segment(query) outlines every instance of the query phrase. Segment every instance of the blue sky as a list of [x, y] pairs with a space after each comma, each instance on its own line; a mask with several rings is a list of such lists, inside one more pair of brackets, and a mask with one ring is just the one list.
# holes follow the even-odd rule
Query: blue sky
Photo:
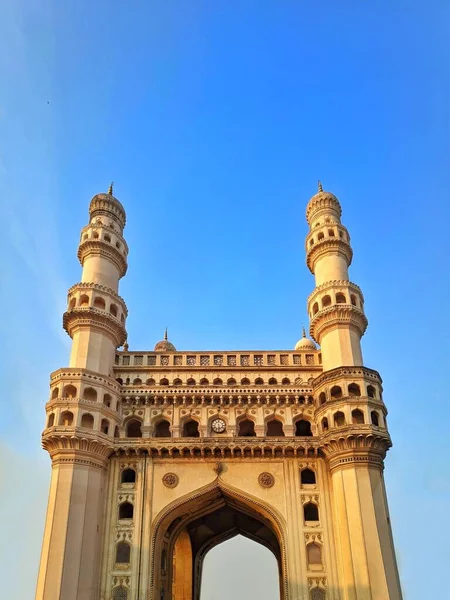
[[[128, 215], [129, 271], [120, 288], [129, 308], [128, 330], [131, 349], [150, 349], [168, 326], [170, 338], [181, 349], [293, 348], [306, 318], [306, 298], [315, 286], [304, 260], [305, 208], [318, 179], [341, 199], [355, 254], [350, 276], [364, 291], [369, 328], [362, 343], [366, 365], [381, 371], [394, 446], [386, 461], [386, 483], [405, 599], [416, 600], [441, 594], [441, 580], [429, 574], [447, 572], [450, 554], [447, 382], [450, 326], [444, 308], [449, 292], [449, 248], [450, 68], [449, 49], [450, 3], [443, 1], [401, 1], [199, 0], [109, 1], [3, 0], [0, 10], [0, 197], [3, 220], [0, 309], [1, 374], [4, 387], [1, 432], [1, 509], [4, 541], [0, 549], [3, 589], [10, 600], [33, 598], [51, 463], [39, 446], [50, 372], [68, 363], [70, 341], [60, 327], [67, 289], [81, 278], [75, 249], [92, 194], [106, 190], [111, 179]], [[220, 578], [220, 561], [211, 558], [211, 574]]]

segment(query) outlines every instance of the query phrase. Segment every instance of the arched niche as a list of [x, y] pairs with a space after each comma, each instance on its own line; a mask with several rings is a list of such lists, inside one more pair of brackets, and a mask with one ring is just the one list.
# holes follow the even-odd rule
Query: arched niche
[[[281, 600], [287, 600], [287, 570], [285, 548], [285, 536], [282, 520], [273, 508], [259, 500], [217, 481], [175, 501], [162, 511], [156, 519], [152, 543], [152, 559], [150, 567], [150, 597], [160, 598], [155, 593], [162, 594], [164, 598], [184, 599], [182, 592], [188, 584], [191, 575], [192, 600], [200, 600], [202, 572], [204, 558], [211, 549], [237, 535], [241, 535], [263, 545], [273, 553], [277, 561]], [[186, 570], [188, 581], [180, 580], [179, 568]]]

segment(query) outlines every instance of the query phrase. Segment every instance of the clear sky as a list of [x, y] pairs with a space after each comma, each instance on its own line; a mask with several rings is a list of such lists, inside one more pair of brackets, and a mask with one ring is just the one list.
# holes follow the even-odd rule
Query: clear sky
[[[128, 326], [130, 349], [151, 349], [168, 325], [169, 336], [179, 349], [292, 349], [306, 320], [306, 298], [315, 286], [304, 258], [305, 207], [319, 180], [340, 198], [355, 253], [350, 278], [364, 290], [369, 327], [363, 342], [365, 365], [381, 371], [394, 446], [386, 460], [386, 480], [398, 560], [406, 600], [440, 597], [450, 558], [448, 431], [449, 318], [444, 309], [449, 296], [450, 4], [447, 0], [382, 0], [362, 3], [358, 0], [130, 0], [3, 0], [0, 9], [0, 200], [2, 212], [0, 302], [2, 409], [0, 421], [2, 542], [0, 548], [3, 593], [10, 600], [27, 600], [33, 598], [51, 463], [39, 446], [50, 372], [68, 364], [70, 341], [60, 327], [68, 288], [81, 279], [76, 251], [80, 228], [87, 222], [89, 198], [115, 181], [115, 193], [127, 208], [128, 222], [125, 232], [130, 247], [129, 271], [120, 288], [129, 308]], [[233, 541], [212, 552], [206, 575], [216, 581], [225, 571], [224, 560], [241, 578], [245, 564], [260, 565], [258, 551]], [[232, 595], [213, 586], [204, 600], [228, 600]], [[267, 585], [259, 600], [276, 598]]]

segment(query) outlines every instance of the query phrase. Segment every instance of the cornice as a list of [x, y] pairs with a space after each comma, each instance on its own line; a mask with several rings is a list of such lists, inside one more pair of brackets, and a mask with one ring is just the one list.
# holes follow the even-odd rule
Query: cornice
[[50, 378], [50, 385], [53, 385], [61, 381], [67, 381], [71, 382], [76, 379], [88, 379], [90, 384], [93, 381], [96, 385], [107, 385], [108, 391], [112, 391], [112, 393], [119, 394], [121, 387], [115, 379], [88, 369], [69, 367], [67, 368], [61, 368], [51, 373]]
[[356, 284], [348, 280], [330, 280], [316, 287], [307, 298], [307, 304], [309, 305], [310, 303], [317, 294], [322, 293], [326, 291], [334, 290], [337, 288], [345, 288], [350, 289], [357, 293], [360, 297], [364, 303], [364, 297], [361, 288]]
[[361, 337], [364, 333], [368, 324], [367, 319], [363, 311], [351, 304], [334, 304], [328, 307], [320, 309], [312, 318], [310, 322], [310, 334], [315, 341], [320, 344], [321, 337], [328, 329], [333, 328], [339, 325], [353, 326], [358, 332]]
[[343, 379], [357, 379], [363, 377], [375, 382], [379, 384], [382, 390], [382, 381], [381, 377], [377, 371], [363, 366], [341, 366], [324, 372], [313, 381], [313, 387], [314, 393], [318, 393], [321, 386]]
[[115, 247], [101, 239], [89, 239], [81, 242], [78, 248], [77, 256], [82, 266], [86, 257], [91, 256], [89, 255], [100, 256], [109, 259], [118, 269], [120, 277], [123, 277], [127, 271], [127, 261], [125, 256]]
[[339, 201], [335, 195], [329, 192], [322, 191], [313, 196], [308, 203], [306, 210], [306, 218], [309, 225], [313, 215], [318, 212], [330, 212], [336, 213], [339, 218], [342, 216], [342, 210]]
[[116, 347], [122, 345], [126, 341], [127, 335], [124, 325], [115, 317], [108, 312], [94, 307], [76, 307], [65, 312], [63, 316], [63, 327], [70, 337], [73, 337], [73, 333], [76, 329], [89, 327], [99, 329], [107, 333], [113, 340]]
[[67, 456], [77, 451], [84, 453], [85, 458], [86, 457], [104, 461], [110, 456], [113, 448], [112, 438], [109, 438], [107, 435], [82, 428], [66, 427], [60, 427], [56, 426], [44, 430], [42, 437], [42, 447], [47, 450], [52, 458], [65, 452]]
[[342, 255], [346, 259], [348, 267], [350, 266], [353, 258], [353, 251], [348, 241], [338, 238], [333, 237], [331, 238], [325, 238], [322, 240], [315, 242], [315, 244], [307, 249], [307, 255], [306, 259], [307, 265], [311, 273], [314, 274], [315, 267], [315, 263], [323, 256], [330, 253], [337, 253]]

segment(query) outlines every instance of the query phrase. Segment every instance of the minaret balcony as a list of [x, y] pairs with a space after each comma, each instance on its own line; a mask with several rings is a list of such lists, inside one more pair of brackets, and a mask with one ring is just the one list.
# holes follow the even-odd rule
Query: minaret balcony
[[115, 347], [121, 346], [125, 343], [127, 336], [126, 330], [124, 324], [116, 317], [106, 310], [101, 309], [94, 306], [93, 307], [75, 306], [63, 314], [63, 327], [71, 338], [77, 330], [91, 328], [94, 330], [100, 330], [113, 340]]
[[[338, 254], [342, 256], [346, 262], [347, 267], [351, 265], [353, 253], [349, 240], [339, 237], [329, 235], [333, 229], [324, 228], [326, 233], [322, 229], [319, 232], [313, 231], [306, 237], [306, 259], [307, 265], [311, 273], [314, 274], [317, 262], [326, 255], [334, 254]], [[343, 233], [344, 228], [339, 225], [339, 233]]]
[[123, 277], [127, 271], [127, 254], [128, 250], [125, 246], [119, 247], [112, 243], [112, 236], [105, 236], [102, 238], [95, 238], [95, 237], [83, 239], [78, 248], [77, 256], [82, 266], [83, 266], [86, 259], [94, 256], [104, 258], [112, 262], [117, 269], [120, 277]]
[[311, 336], [316, 342], [320, 344], [323, 335], [331, 329], [335, 329], [339, 327], [345, 327], [356, 330], [361, 338], [367, 327], [368, 323], [367, 319], [362, 310], [350, 304], [335, 304], [322, 309], [311, 318], [310, 327], [310, 332]]
[[363, 311], [364, 309], [364, 298], [361, 289], [355, 284], [347, 280], [333, 280], [325, 283], [315, 288], [308, 298], [307, 301], [308, 312], [311, 320], [322, 309], [336, 305], [345, 305], [350, 304]]
[[94, 308], [100, 310], [105, 311], [124, 325], [128, 312], [125, 302], [115, 291], [108, 287], [97, 283], [81, 282], [71, 287], [68, 292], [68, 312], [78, 307], [83, 308]]

